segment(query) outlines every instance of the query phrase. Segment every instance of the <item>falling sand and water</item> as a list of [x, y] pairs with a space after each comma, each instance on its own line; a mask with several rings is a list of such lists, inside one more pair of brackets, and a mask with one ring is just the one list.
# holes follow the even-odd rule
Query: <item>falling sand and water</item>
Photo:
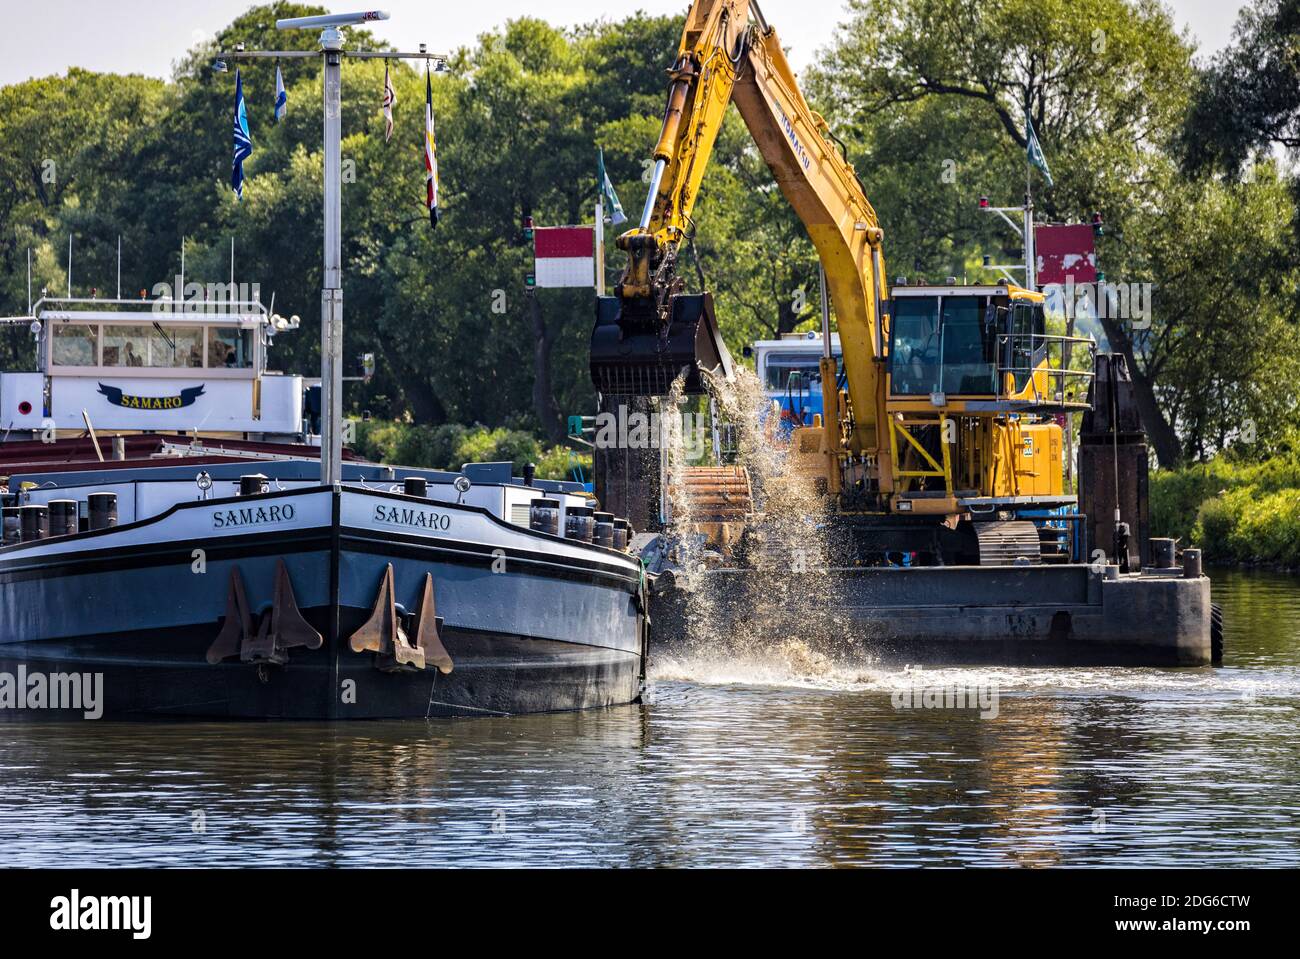
[[[742, 368], [731, 380], [703, 377], [718, 417], [735, 429], [735, 462], [748, 472], [753, 487], [756, 529], [763, 547], [753, 559], [758, 570], [767, 572], [762, 590], [744, 592], [742, 603], [718, 583], [712, 551], [694, 531], [698, 520], [685, 478], [693, 452], [703, 445], [684, 436], [685, 416], [663, 417], [672, 536], [677, 540], [678, 584], [685, 594], [684, 641], [652, 659], [650, 674], [655, 679], [718, 685], [750, 685], [850, 691], [893, 691], [924, 686], [995, 686], [1005, 691], [1047, 689], [1074, 691], [1172, 690], [1253, 696], [1258, 690], [1300, 693], [1300, 676], [1278, 683], [1239, 683], [1214, 670], [1135, 668], [953, 666], [886, 663], [874, 652], [872, 639], [839, 610], [828, 567], [835, 566], [833, 545], [827, 533], [825, 504], [808, 478], [799, 474], [789, 453], [789, 439], [774, 427], [778, 417], [754, 372]], [[684, 378], [678, 378], [664, 404], [669, 410], [682, 407]]]
[[[764, 575], [764, 590], [750, 591], [740, 600], [722, 585], [713, 571], [721, 557], [697, 532], [697, 504], [688, 491], [689, 450], [700, 446], [683, 436], [685, 416], [663, 417], [667, 488], [671, 520], [668, 533], [676, 545], [676, 583], [684, 593], [683, 635], [670, 652], [654, 656], [653, 675], [700, 681], [775, 681], [856, 682], [858, 668], [869, 665], [869, 655], [835, 611], [827, 578], [817, 574], [828, 566], [829, 550], [824, 527], [824, 505], [808, 479], [797, 474], [757, 375], [743, 367], [729, 381], [703, 375], [716, 416], [733, 429], [735, 464], [746, 471], [754, 498], [750, 563]], [[664, 404], [671, 410], [682, 406], [684, 377], [677, 378]]]

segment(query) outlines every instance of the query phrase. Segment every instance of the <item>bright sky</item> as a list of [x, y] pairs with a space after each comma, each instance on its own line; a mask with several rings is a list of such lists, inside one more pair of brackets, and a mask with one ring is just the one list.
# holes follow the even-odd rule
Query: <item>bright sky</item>
[[[43, 0], [39, 3], [10, 3], [0, 35], [0, 85], [65, 71], [71, 64], [98, 71], [170, 76], [171, 63], [195, 43], [225, 26], [252, 3], [247, 0]], [[605, 0], [594, 14], [591, 0], [495, 0], [483, 3], [446, 3], [427, 0], [378, 0], [393, 18], [375, 28], [376, 35], [408, 50], [423, 41], [436, 52], [472, 43], [479, 34], [515, 17], [529, 13], [563, 25], [585, 22], [600, 16], [613, 20], [639, 10], [654, 14], [684, 12], [687, 0]], [[760, 0], [764, 15], [778, 30], [797, 70], [809, 62], [816, 50], [829, 42], [843, 15], [843, 0]], [[1205, 52], [1225, 46], [1241, 3], [1236, 0], [1169, 0], [1179, 24], [1189, 26]], [[363, 8], [360, 2], [323, 0], [323, 5], [338, 13]]]

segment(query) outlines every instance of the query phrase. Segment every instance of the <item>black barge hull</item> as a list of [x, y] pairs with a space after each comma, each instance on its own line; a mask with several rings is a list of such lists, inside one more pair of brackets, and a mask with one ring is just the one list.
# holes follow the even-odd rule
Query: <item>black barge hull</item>
[[[505, 524], [484, 510], [390, 493], [317, 489], [182, 505], [152, 519], [109, 530], [0, 549], [0, 676], [102, 675], [102, 715], [110, 717], [203, 717], [269, 719], [354, 719], [492, 715], [584, 709], [634, 702], [641, 694], [645, 657], [643, 581], [635, 558]], [[320, 638], [319, 645], [274, 649], [274, 660], [250, 654], [250, 642], [212, 663], [213, 645], [229, 617], [232, 574], [237, 574], [254, 627], [287, 601], [276, 590], [283, 568], [295, 611]], [[426, 582], [436, 598], [437, 636], [451, 668], [393, 662], [392, 651], [357, 650], [350, 641], [385, 600], [385, 581], [399, 622], [412, 637]], [[0, 718], [68, 717], [68, 712], [0, 700]]]

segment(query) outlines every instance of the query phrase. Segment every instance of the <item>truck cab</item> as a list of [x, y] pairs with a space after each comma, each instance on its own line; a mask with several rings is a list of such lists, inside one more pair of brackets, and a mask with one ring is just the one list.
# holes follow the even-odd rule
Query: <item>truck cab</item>
[[[750, 347], [755, 364], [755, 370], [769, 404], [776, 404], [780, 411], [782, 430], [786, 432], [796, 427], [812, 425], [815, 418], [823, 413], [823, 400], [820, 378], [819, 361], [823, 354], [823, 339], [819, 333], [787, 333], [777, 339], [757, 341]], [[838, 333], [832, 333], [832, 354], [840, 365], [842, 354]]]

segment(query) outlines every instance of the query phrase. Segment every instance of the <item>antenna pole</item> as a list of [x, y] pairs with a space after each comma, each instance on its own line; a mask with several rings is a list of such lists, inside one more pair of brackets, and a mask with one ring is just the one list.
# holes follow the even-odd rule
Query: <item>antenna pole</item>
[[174, 310], [178, 294], [183, 302], [184, 296], [185, 255], [185, 238], [184, 234], [181, 239], [181, 244], [180, 251], [181, 255], [180, 262], [180, 273], [178, 278], [180, 289], [174, 290], [172, 300]]
[[28, 314], [32, 314], [32, 279], [31, 256], [31, 247], [27, 248], [27, 288]]
[[121, 300], [121, 237], [119, 233], [117, 240], [117, 299]]
[[230, 267], [230, 281], [232, 293], [229, 295], [234, 296], [233, 290], [234, 288], [235, 276], [234, 258], [235, 248], [235, 240], [232, 234], [231, 240]]
[[68, 250], [67, 273], [67, 295], [70, 300], [72, 296], [72, 265], [73, 243], [73, 236], [71, 231], [69, 235]]

